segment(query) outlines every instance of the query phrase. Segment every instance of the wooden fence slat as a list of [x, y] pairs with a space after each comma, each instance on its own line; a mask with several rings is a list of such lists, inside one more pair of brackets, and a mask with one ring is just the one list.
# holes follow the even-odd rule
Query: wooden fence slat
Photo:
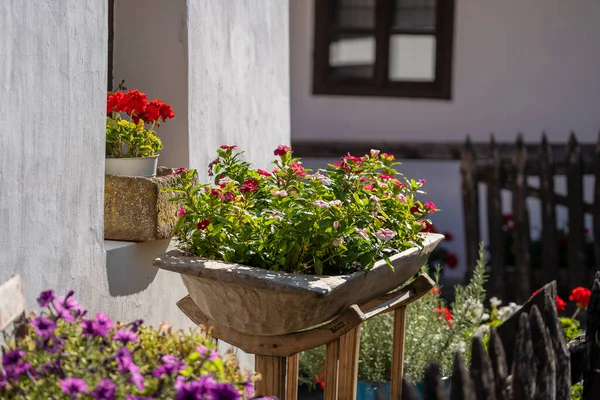
[[475, 400], [476, 398], [472, 380], [471, 379], [463, 362], [459, 352], [456, 352], [454, 357], [452, 373], [451, 379], [450, 400]]
[[403, 367], [404, 354], [405, 336], [406, 314], [406, 305], [405, 307], [401, 307], [394, 311], [393, 349], [392, 356], [391, 379], [391, 399], [397, 400], [402, 398], [402, 387]]
[[415, 385], [407, 379], [403, 378], [402, 381], [402, 400], [420, 400], [420, 396], [418, 394]]
[[513, 395], [515, 399], [531, 400], [535, 399], [536, 389], [535, 383], [537, 374], [537, 367], [531, 337], [529, 319], [527, 313], [521, 313], [519, 319], [519, 326], [513, 360], [512, 371], [512, 383]]
[[496, 329], [492, 328], [490, 332], [490, 338], [488, 348], [489, 355], [492, 365], [494, 376], [496, 400], [509, 400], [509, 396], [507, 390], [507, 379], [509, 374], [505, 351]]
[[488, 175], [486, 180], [487, 192], [487, 212], [490, 256], [491, 258], [489, 262], [491, 269], [489, 295], [505, 299], [505, 281], [507, 277], [505, 274], [504, 243], [504, 236], [502, 228], [503, 222], [502, 203], [500, 181], [501, 183], [500, 168], [500, 161], [497, 147], [493, 134], [490, 143], [490, 155], [488, 161]]
[[552, 400], [556, 400], [556, 368], [555, 357], [551, 341], [549, 337], [549, 333], [544, 321], [541, 313], [537, 306], [533, 305], [529, 314], [531, 333], [534, 353], [536, 357], [538, 368], [536, 380], [536, 396], [541, 399]]
[[26, 302], [24, 294], [22, 278], [18, 275], [15, 275], [6, 282], [0, 285], [0, 333], [11, 324], [16, 321], [24, 315], [26, 311]]
[[599, 133], [593, 165], [594, 173], [594, 207], [592, 212], [593, 220], [594, 251], [596, 264], [595, 268], [600, 270], [600, 135]]
[[545, 133], [542, 138], [541, 151], [539, 159], [540, 177], [540, 192], [542, 220], [542, 246], [543, 250], [541, 256], [542, 275], [541, 282], [535, 281], [533, 287], [537, 288], [550, 281], [558, 278], [558, 267], [559, 261], [557, 244], [556, 221], [556, 212], [554, 182], [554, 170], [551, 149]]
[[472, 341], [472, 356], [470, 370], [470, 374], [473, 381], [476, 397], [478, 399], [492, 400], [495, 399], [495, 384], [492, 364], [486, 351], [481, 341], [478, 337], [474, 337]]
[[514, 289], [515, 300], [520, 303], [528, 299], [531, 293], [530, 244], [530, 238], [529, 219], [526, 200], [527, 200], [526, 194], [527, 180], [526, 176], [525, 163], [527, 156], [522, 134], [517, 137], [517, 147], [514, 162], [515, 184], [515, 189], [512, 195], [514, 230], [513, 229], [515, 257], [516, 277], [514, 284]]
[[338, 376], [338, 400], [354, 400], [356, 397], [358, 374], [358, 361], [360, 342], [360, 325], [340, 337]]
[[339, 359], [339, 352], [340, 340], [339, 339], [329, 342], [326, 346], [326, 362], [325, 377], [324, 400], [336, 400], [337, 398]]
[[600, 392], [600, 301], [600, 282], [598, 279], [599, 276], [597, 272], [594, 282], [591, 295], [586, 314], [587, 320], [586, 340], [588, 349], [588, 362], [587, 369], [584, 374], [583, 400], [588, 400], [597, 399]]
[[585, 261], [584, 244], [585, 233], [584, 230], [583, 198], [583, 188], [582, 161], [581, 152], [575, 136], [572, 132], [569, 140], [567, 158], [567, 192], [570, 202], [568, 210], [569, 225], [568, 246], [569, 287], [585, 286], [587, 282], [587, 277]]
[[478, 249], [480, 237], [479, 204], [478, 183], [476, 177], [477, 166], [476, 161], [476, 157], [471, 140], [467, 138], [461, 157], [461, 166], [463, 205], [465, 235], [467, 272], [465, 278], [466, 283], [471, 278], [478, 255]]
[[424, 391], [423, 395], [424, 400], [445, 400], [447, 397], [445, 388], [442, 379], [441, 371], [439, 365], [435, 363], [432, 363], [426, 368], [424, 378]]

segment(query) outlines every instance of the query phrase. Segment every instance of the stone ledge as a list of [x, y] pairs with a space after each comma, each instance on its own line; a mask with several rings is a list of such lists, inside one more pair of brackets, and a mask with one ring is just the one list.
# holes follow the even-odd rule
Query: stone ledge
[[174, 196], [172, 192], [162, 192], [171, 187], [177, 178], [171, 174], [171, 169], [160, 167], [157, 176], [152, 178], [105, 175], [104, 216], [104, 239], [109, 240], [131, 241], [136, 242], [153, 241], [171, 238], [173, 234], [173, 230], [178, 218], [177, 214], [180, 206], [177, 202], [170, 202], [169, 199]]

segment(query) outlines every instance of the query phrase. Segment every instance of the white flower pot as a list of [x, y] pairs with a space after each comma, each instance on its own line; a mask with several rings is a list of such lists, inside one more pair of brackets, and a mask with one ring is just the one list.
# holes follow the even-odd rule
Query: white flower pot
[[108, 175], [129, 176], [150, 177], [155, 177], [158, 163], [158, 155], [150, 157], [117, 158], [105, 158], [105, 174]]

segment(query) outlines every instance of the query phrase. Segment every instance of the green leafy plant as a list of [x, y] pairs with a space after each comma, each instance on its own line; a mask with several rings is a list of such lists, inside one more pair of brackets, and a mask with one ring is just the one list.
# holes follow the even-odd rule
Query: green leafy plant
[[[162, 143], [154, 130], [162, 122], [175, 117], [171, 106], [157, 99], [148, 102], [147, 95], [136, 90], [130, 90], [126, 92], [120, 91], [108, 93], [107, 100], [106, 155], [113, 158], [136, 157], [146, 157], [153, 156], [162, 149]], [[121, 115], [126, 114], [126, 118]]]
[[72, 293], [56, 298], [52, 291], [45, 291], [38, 299], [38, 303], [47, 309], [39, 316], [31, 316], [25, 338], [7, 337], [7, 346], [2, 348], [2, 367], [0, 371], [0, 398], [5, 399], [29, 398], [34, 399], [64, 398], [93, 399], [174, 399], [195, 398], [233, 399], [253, 397], [256, 374], [241, 372], [234, 356], [222, 357], [216, 352], [215, 343], [203, 335], [192, 331], [188, 332], [176, 331], [165, 325], [157, 329], [144, 326], [141, 320], [127, 324], [113, 323], [108, 316], [98, 312], [94, 319], [86, 318], [86, 311], [72, 298]]
[[[432, 202], [421, 203], [416, 198], [424, 182], [396, 175], [394, 156], [373, 151], [363, 157], [345, 156], [327, 169], [310, 174], [292, 154], [291, 147], [280, 145], [273, 153], [278, 157], [273, 163], [275, 167], [271, 172], [260, 169], [251, 169], [235, 146], [223, 146], [217, 151], [218, 157], [209, 166], [209, 175], [214, 178], [214, 184], [199, 184], [194, 182], [195, 171], [177, 170], [178, 182], [173, 191], [183, 197], [184, 207], [179, 211], [180, 217], [175, 229], [180, 247], [185, 251], [204, 258], [235, 262], [276, 271], [336, 275], [371, 269], [377, 260], [383, 259], [390, 263], [389, 256], [423, 243], [421, 233], [428, 216], [437, 209]], [[180, 196], [173, 201], [183, 201]]]
[[[470, 360], [470, 351], [471, 339], [477, 327], [489, 317], [484, 310], [485, 291], [484, 286], [486, 280], [483, 247], [472, 278], [466, 286], [456, 286], [455, 299], [449, 306], [440, 295], [439, 285], [435, 287], [431, 292], [407, 307], [407, 320], [405, 342], [404, 372], [406, 377], [415, 382], [419, 381], [423, 378], [425, 369], [431, 362], [439, 362], [444, 376], [451, 373], [453, 357], [456, 350], [462, 354], [465, 361]], [[391, 371], [393, 334], [393, 315], [388, 313], [368, 320], [361, 326], [361, 341], [359, 359], [359, 379], [374, 383], [389, 382]], [[321, 373], [325, 365], [325, 349], [322, 347], [302, 353], [300, 363], [304, 384], [311, 384], [324, 382]], [[439, 282], [439, 270], [434, 276]], [[425, 266], [421, 272], [428, 272]]]

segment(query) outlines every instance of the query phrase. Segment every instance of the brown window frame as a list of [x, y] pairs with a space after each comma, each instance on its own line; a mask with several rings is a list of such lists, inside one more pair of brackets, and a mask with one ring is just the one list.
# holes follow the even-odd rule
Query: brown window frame
[[365, 33], [364, 29], [335, 28], [334, 23], [334, 14], [335, 0], [315, 0], [314, 53], [313, 76], [313, 94], [371, 96], [441, 99], [451, 100], [452, 95], [453, 34], [454, 30], [455, 0], [437, 0], [435, 34], [436, 42], [435, 80], [431, 82], [405, 81], [391, 81], [388, 76], [389, 54], [389, 39], [391, 34], [423, 34], [423, 32], [403, 29], [392, 29], [392, 8], [395, 0], [376, 0], [375, 21], [374, 31], [376, 42], [374, 72], [374, 77], [370, 79], [356, 79], [335, 80], [330, 79], [329, 53], [331, 38], [334, 32], [353, 33]]

